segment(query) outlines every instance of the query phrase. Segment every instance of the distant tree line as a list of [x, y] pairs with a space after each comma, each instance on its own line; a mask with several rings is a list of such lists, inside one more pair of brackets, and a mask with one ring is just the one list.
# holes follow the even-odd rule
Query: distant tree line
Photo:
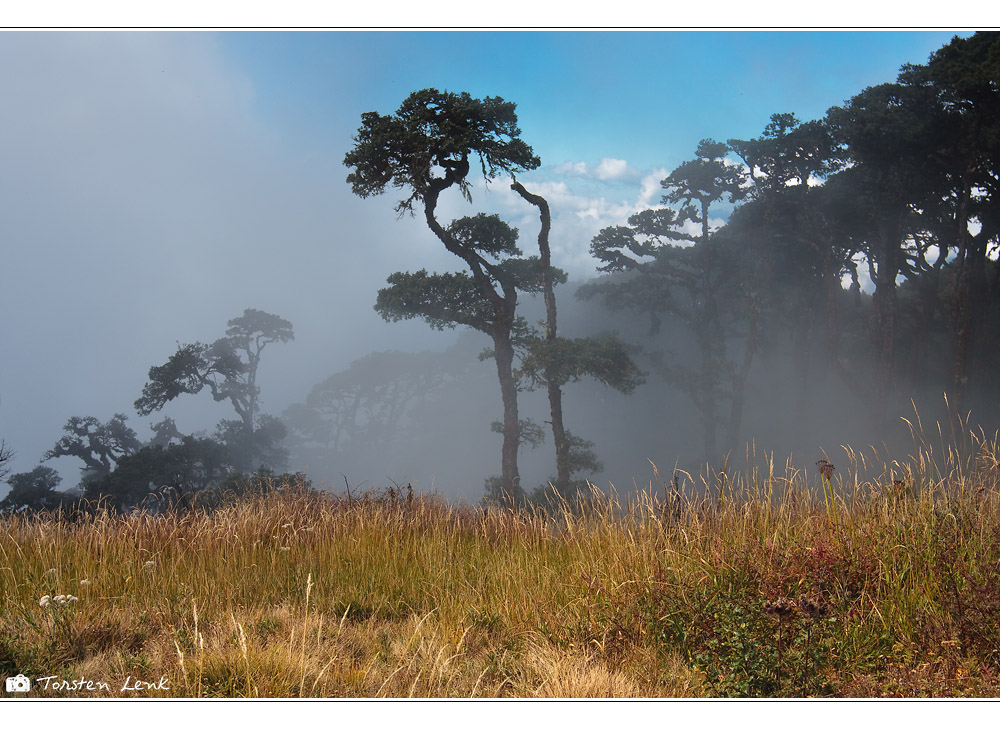
[[[701, 418], [705, 458], [716, 459], [738, 444], [748, 374], [761, 347], [788, 341], [797, 364], [798, 415], [805, 418], [816, 379], [834, 377], [848, 387], [876, 427], [897, 414], [900, 381], [932, 383], [947, 393], [957, 414], [995, 394], [995, 369], [1000, 347], [1000, 267], [996, 264], [1000, 230], [1000, 34], [980, 33], [966, 39], [957, 38], [934, 54], [926, 65], [903, 66], [897, 82], [871, 87], [829, 111], [824, 119], [803, 123], [790, 114], [775, 114], [759, 139], [701, 142], [695, 159], [680, 166], [663, 181], [663, 207], [631, 216], [626, 225], [601, 230], [590, 248], [607, 274], [580, 291], [614, 308], [648, 315], [652, 338], [667, 317], [689, 329], [698, 357], [681, 358], [663, 348], [652, 361], [654, 371], [689, 395]], [[713, 206], [735, 205], [724, 226], [710, 226]]]

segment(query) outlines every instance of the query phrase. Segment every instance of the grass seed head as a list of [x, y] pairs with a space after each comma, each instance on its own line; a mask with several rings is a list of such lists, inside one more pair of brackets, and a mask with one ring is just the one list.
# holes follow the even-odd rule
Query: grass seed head
[[836, 466], [825, 459], [819, 459], [816, 463], [819, 473], [826, 479], [831, 479]]

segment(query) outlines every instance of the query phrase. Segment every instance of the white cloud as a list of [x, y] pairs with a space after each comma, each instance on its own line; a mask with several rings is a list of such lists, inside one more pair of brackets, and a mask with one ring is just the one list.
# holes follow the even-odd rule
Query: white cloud
[[646, 209], [658, 206], [663, 192], [661, 181], [666, 178], [669, 173], [665, 168], [657, 168], [643, 177], [640, 184], [640, 193], [637, 203], [640, 207], [638, 209]]
[[625, 179], [630, 171], [626, 161], [610, 158], [603, 158], [596, 168], [595, 173], [598, 178], [602, 180], [608, 180]]
[[[579, 282], [597, 274], [597, 262], [589, 253], [591, 241], [603, 228], [625, 224], [630, 216], [639, 211], [659, 206], [662, 193], [660, 182], [669, 173], [661, 167], [643, 172], [629, 166], [627, 161], [605, 158], [599, 166], [591, 167], [581, 162], [568, 162], [553, 168], [539, 170], [518, 177], [528, 190], [545, 198], [549, 204], [552, 215], [550, 241], [554, 263], [568, 272], [572, 280]], [[498, 214], [519, 230], [521, 247], [527, 253], [531, 253], [539, 224], [537, 211], [511, 190], [506, 182], [495, 181], [486, 190], [480, 180], [473, 191], [474, 206], [470, 207], [457, 195], [442, 201], [439, 212], [442, 221], [480, 211]]]
[[553, 174], [575, 177], [596, 179], [602, 181], [635, 181], [641, 177], [641, 173], [628, 165], [627, 161], [619, 159], [605, 157], [596, 165], [590, 165], [585, 162], [565, 162], [553, 169]]
[[565, 162], [554, 169], [555, 174], [574, 175], [583, 177], [590, 176], [589, 168], [587, 164], [583, 162]]

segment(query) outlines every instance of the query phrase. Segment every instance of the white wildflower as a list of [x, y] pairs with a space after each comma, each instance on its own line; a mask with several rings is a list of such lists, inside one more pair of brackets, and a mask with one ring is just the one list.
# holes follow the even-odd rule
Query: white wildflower
[[40, 598], [39, 602], [39, 606], [44, 608], [50, 604], [51, 600], [51, 596], [45, 595]]
[[283, 546], [279, 548], [281, 552], [286, 552], [290, 551], [290, 547], [287, 546]]
[[87, 587], [91, 585], [91, 581], [88, 579], [84, 579], [80, 581], [80, 585], [84, 587]]

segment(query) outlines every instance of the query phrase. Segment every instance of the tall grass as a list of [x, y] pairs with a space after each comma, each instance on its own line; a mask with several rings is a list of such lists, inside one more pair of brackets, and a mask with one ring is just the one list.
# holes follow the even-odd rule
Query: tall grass
[[[749, 449], [744, 471], [706, 472], [628, 494], [597, 490], [573, 502], [554, 498], [546, 508], [506, 511], [451, 505], [433, 497], [399, 500], [395, 493], [347, 499], [295, 489], [259, 495], [213, 511], [150, 516], [100, 513], [71, 521], [42, 516], [0, 517], [0, 675], [81, 677], [108, 685], [95, 691], [45, 690], [36, 682], [31, 695], [120, 696], [123, 683], [140, 681], [170, 687], [133, 693], [142, 696], [224, 697], [573, 696], [995, 696], [1000, 690], [1000, 500], [996, 437], [966, 433], [943, 447], [932, 443], [914, 423], [915, 455], [899, 462], [874, 450], [844, 450], [842, 464], [829, 482]], [[40, 597], [73, 594], [79, 601], [39, 606]]]

